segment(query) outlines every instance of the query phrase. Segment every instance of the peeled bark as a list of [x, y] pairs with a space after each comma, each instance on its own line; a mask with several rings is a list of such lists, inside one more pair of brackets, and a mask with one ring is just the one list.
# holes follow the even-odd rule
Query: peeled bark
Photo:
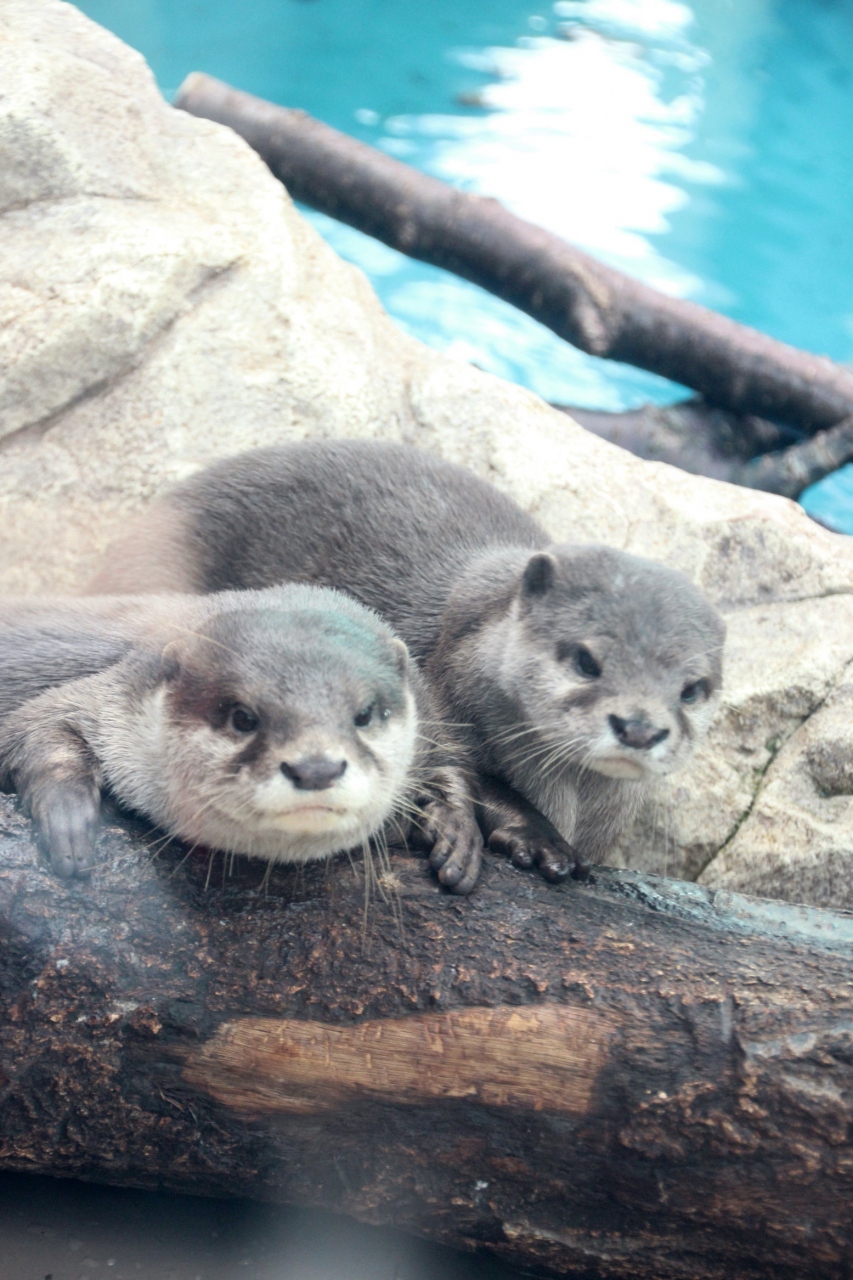
[[690, 885], [598, 869], [593, 882], [553, 886], [493, 860], [471, 900], [443, 894], [418, 858], [395, 853], [365, 911], [361, 863], [274, 871], [265, 884], [262, 865], [158, 845], [144, 827], [113, 820], [102, 838], [103, 863], [89, 883], [59, 882], [38, 865], [28, 826], [11, 798], [0, 798], [0, 1073], [0, 1168], [218, 1195], [239, 1195], [343, 1210], [367, 1223], [388, 1223], [463, 1249], [479, 1249], [546, 1274], [586, 1277], [665, 1278], [849, 1276], [853, 1254], [853, 1147], [853, 924], [849, 916], [755, 901]]
[[294, 197], [412, 256], [454, 272], [515, 305], [585, 352], [644, 368], [701, 392], [712, 403], [737, 413], [756, 414], [812, 431], [828, 428], [853, 412], [853, 374], [829, 360], [798, 350], [691, 302], [671, 298], [591, 258], [553, 234], [510, 213], [495, 200], [466, 194], [319, 122], [303, 112], [277, 106], [196, 72], [181, 85], [175, 106], [232, 127], [260, 154]]

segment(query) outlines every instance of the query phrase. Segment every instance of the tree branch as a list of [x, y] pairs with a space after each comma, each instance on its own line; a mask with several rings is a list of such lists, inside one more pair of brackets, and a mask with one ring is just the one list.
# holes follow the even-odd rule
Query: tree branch
[[415, 258], [440, 266], [477, 284], [521, 309], [584, 351], [646, 369], [699, 391], [712, 403], [732, 411], [772, 418], [812, 431], [831, 426], [853, 412], [853, 374], [829, 360], [798, 350], [691, 302], [669, 297], [600, 263], [553, 234], [510, 213], [496, 201], [461, 192], [335, 130], [300, 111], [279, 107], [195, 72], [182, 84], [174, 104], [185, 111], [228, 125], [247, 140], [295, 198], [361, 230]]
[[853, 415], [817, 434], [780, 452], [756, 457], [735, 470], [731, 478], [734, 483], [795, 498], [806, 488], [853, 459]]
[[853, 459], [853, 416], [805, 440], [794, 431], [751, 415], [734, 415], [695, 399], [667, 406], [647, 404], [637, 410], [615, 413], [567, 405], [552, 406], [571, 416], [585, 428], [645, 459], [669, 463], [689, 472], [794, 498], [809, 486]]

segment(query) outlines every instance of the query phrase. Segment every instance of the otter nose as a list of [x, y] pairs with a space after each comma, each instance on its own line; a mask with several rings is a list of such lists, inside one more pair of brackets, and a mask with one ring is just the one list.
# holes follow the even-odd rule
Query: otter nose
[[658, 729], [644, 718], [636, 718], [626, 720], [611, 714], [609, 718], [609, 722], [617, 738], [623, 745], [640, 750], [648, 750], [666, 739], [669, 735], [669, 728]]
[[329, 788], [334, 782], [344, 774], [347, 766], [346, 760], [332, 760], [325, 756], [305, 757], [293, 763], [282, 762], [280, 767], [283, 774], [290, 779], [297, 790], [321, 790]]

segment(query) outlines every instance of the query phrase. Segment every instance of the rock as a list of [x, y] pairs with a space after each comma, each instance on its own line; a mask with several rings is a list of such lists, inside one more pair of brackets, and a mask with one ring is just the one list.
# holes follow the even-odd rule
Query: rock
[[[750, 822], [740, 826], [775, 772], [775, 757], [790, 739], [793, 745], [835, 689], [853, 655], [853, 596], [842, 594], [798, 602], [757, 606], [727, 613], [726, 673], [722, 708], [702, 749], [688, 768], [664, 782], [651, 805], [621, 843], [619, 864], [694, 879], [722, 888], [715, 878], [721, 860], [735, 844], [734, 859], [742, 879], [724, 886], [775, 897], [761, 877], [760, 857], [749, 852], [741, 837]], [[786, 823], [781, 821], [776, 834], [792, 860], [797, 860], [799, 847]], [[816, 902], [814, 895], [804, 898], [788, 891], [790, 900]], [[851, 828], [850, 856], [853, 861], [853, 832]], [[821, 904], [841, 901], [836, 895]]]
[[690, 769], [670, 781], [617, 854], [622, 863], [820, 904], [853, 902], [842, 868], [853, 855], [845, 792], [853, 746], [841, 731], [847, 665], [853, 661], [853, 542], [820, 529], [791, 502], [644, 462], [591, 435], [528, 392], [432, 352], [394, 327], [359, 271], [339, 260], [295, 210], [285, 191], [241, 140], [224, 128], [175, 111], [163, 101], [141, 57], [59, 0], [0, 0], [0, 205], [4, 226], [0, 259], [0, 590], [9, 593], [79, 590], [129, 517], [176, 480], [228, 453], [266, 443], [338, 435], [404, 439], [463, 463], [513, 495], [561, 539], [607, 542], [681, 567], [729, 614], [725, 704], [708, 745]]
[[827, 697], [768, 761], [753, 803], [731, 837], [701, 875], [701, 882], [712, 888], [730, 890], [747, 888], [749, 892], [793, 900], [850, 903], [853, 896], [853, 673], [849, 668]]

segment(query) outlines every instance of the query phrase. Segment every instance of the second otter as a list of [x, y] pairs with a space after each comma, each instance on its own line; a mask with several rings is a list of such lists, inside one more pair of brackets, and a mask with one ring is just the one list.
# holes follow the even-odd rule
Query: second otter
[[384, 616], [409, 645], [463, 733], [480, 767], [478, 786], [484, 831], [491, 845], [525, 866], [535, 862], [553, 879], [566, 873], [566, 851], [557, 831], [589, 861], [600, 861], [640, 802], [649, 779], [683, 765], [710, 723], [720, 694], [724, 629], [722, 618], [685, 576], [662, 565], [605, 547], [552, 545], [544, 531], [504, 495], [471, 474], [415, 448], [368, 441], [333, 441], [259, 450], [223, 461], [180, 485], [152, 508], [128, 541], [113, 548], [93, 589], [212, 591], [290, 581], [315, 582], [345, 590]]
[[434, 851], [458, 869], [461, 892], [473, 887], [482, 843], [464, 777], [454, 765], [452, 741], [444, 741], [426, 688], [402, 643], [377, 616], [340, 592], [296, 585], [199, 597], [4, 602], [0, 624], [0, 783], [16, 788], [34, 818], [41, 843], [58, 875], [85, 874], [93, 865], [101, 788], [107, 786], [119, 800], [188, 842], [274, 861], [303, 862], [364, 845], [385, 828], [405, 832], [413, 815]]

